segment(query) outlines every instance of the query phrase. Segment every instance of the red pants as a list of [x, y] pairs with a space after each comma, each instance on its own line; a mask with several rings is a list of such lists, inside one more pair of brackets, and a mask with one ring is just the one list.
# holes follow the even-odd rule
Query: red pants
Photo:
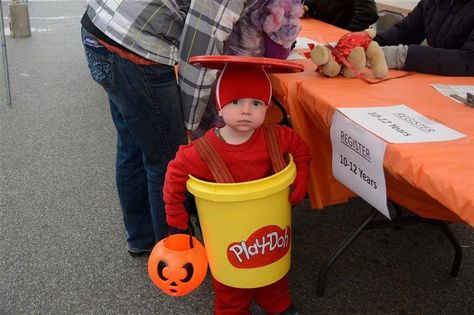
[[215, 307], [215, 315], [250, 315], [249, 307], [253, 299], [261, 308], [270, 313], [277, 313], [285, 311], [289, 307], [292, 302], [289, 291], [287, 274], [282, 279], [270, 285], [258, 288], [248, 289], [235, 288], [223, 284], [219, 282], [212, 277], [215, 296], [214, 305]]

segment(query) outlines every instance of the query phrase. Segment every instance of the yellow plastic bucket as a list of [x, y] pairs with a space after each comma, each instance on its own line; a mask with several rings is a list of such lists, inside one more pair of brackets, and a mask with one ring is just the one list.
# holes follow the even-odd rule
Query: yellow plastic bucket
[[218, 281], [229, 286], [240, 288], [253, 288], [265, 286], [280, 280], [289, 270], [291, 259], [291, 206], [288, 200], [290, 186], [296, 175], [296, 168], [290, 154], [287, 167], [278, 173], [259, 180], [237, 183], [216, 183], [203, 181], [191, 176], [187, 182], [187, 188], [195, 197], [201, 227], [211, 272]]

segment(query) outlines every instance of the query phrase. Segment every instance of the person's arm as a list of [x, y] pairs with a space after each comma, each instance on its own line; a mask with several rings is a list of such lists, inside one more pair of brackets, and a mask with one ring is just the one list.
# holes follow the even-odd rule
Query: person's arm
[[474, 76], [474, 31], [473, 29], [464, 45], [459, 49], [447, 49], [416, 45], [409, 45], [406, 60], [403, 69], [407, 71], [413, 71], [423, 73], [453, 76]]
[[356, 0], [352, 1], [354, 12], [353, 16], [347, 27], [348, 30], [353, 31], [361, 31], [366, 29], [377, 21], [378, 17], [376, 4], [374, 0]]
[[245, 0], [234, 0], [230, 1], [222, 0], [196, 0], [192, 2], [187, 16], [181, 37], [180, 46], [179, 74], [180, 94], [185, 126], [186, 130], [194, 130], [198, 127], [209, 99], [212, 84], [216, 77], [216, 71], [198, 67], [188, 63], [190, 57], [200, 55], [217, 55], [222, 53], [223, 43], [231, 33], [234, 25], [241, 15], [244, 8]]
[[388, 46], [402, 44], [402, 45], [419, 44], [426, 38], [423, 17], [423, 1], [421, 1], [407, 16], [397, 23], [390, 27], [377, 33], [374, 41], [378, 42], [380, 46]]
[[187, 166], [185, 155], [181, 147], [176, 156], [168, 165], [165, 177], [165, 180], [163, 188], [163, 198], [165, 202], [166, 222], [167, 220], [168, 225], [183, 230], [187, 229], [188, 225], [188, 213], [184, 205], [185, 198], [186, 184], [189, 172]]
[[279, 127], [280, 131], [279, 135], [280, 139], [280, 144], [286, 152], [291, 154], [296, 167], [297, 172], [296, 177], [291, 186], [289, 199], [292, 205], [295, 205], [303, 201], [306, 196], [309, 173], [309, 169], [311, 158], [307, 145], [292, 129], [285, 127]]
[[[382, 47], [388, 64], [397, 64], [398, 68], [408, 71], [433, 74], [455, 76], [474, 76], [474, 30], [470, 30], [470, 34], [463, 45], [458, 49], [449, 49], [418, 45], [426, 38], [423, 19], [423, 9], [424, 1], [422, 0], [407, 17], [390, 28], [381, 32], [374, 38]], [[399, 60], [403, 60], [401, 65]], [[471, 27], [469, 24], [465, 27]]]

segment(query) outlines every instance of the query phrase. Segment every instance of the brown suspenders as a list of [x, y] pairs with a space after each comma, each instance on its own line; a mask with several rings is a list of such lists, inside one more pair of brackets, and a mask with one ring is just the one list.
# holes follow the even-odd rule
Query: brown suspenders
[[[217, 153], [207, 137], [203, 136], [195, 141], [196, 149], [198, 153], [208, 166], [216, 182], [221, 183], [233, 183], [235, 182], [229, 170], [223, 160]], [[265, 138], [271, 159], [274, 172], [277, 173], [284, 169], [286, 165], [283, 155], [280, 150], [276, 129], [271, 125], [263, 125], [263, 130]]]
[[283, 155], [280, 150], [276, 128], [271, 125], [263, 125], [263, 129], [265, 138], [271, 159], [274, 173], [278, 173], [286, 167], [286, 163], [284, 159]]
[[205, 135], [195, 141], [196, 148], [198, 153], [208, 166], [216, 182], [221, 183], [233, 183], [235, 182], [229, 170], [225, 164], [222, 159], [217, 153], [214, 148], [209, 141]]

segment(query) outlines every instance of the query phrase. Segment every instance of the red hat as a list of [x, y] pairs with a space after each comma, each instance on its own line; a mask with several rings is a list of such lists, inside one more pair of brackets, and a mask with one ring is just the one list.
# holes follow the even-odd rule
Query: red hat
[[232, 101], [242, 98], [252, 98], [262, 100], [267, 106], [271, 100], [272, 90], [272, 86], [267, 74], [261, 65], [247, 65], [227, 64], [221, 72], [217, 80], [216, 87], [216, 104], [219, 110]]
[[267, 73], [271, 73], [282, 72], [282, 73], [303, 71], [304, 67], [300, 64], [293, 62], [277, 59], [258, 57], [226, 56], [194, 56], [189, 59], [190, 64], [197, 63], [204, 67], [222, 70], [216, 82], [216, 105], [218, 110], [234, 100], [242, 98], [253, 98], [261, 100], [268, 105], [270, 102], [272, 94], [272, 88], [270, 80]]

